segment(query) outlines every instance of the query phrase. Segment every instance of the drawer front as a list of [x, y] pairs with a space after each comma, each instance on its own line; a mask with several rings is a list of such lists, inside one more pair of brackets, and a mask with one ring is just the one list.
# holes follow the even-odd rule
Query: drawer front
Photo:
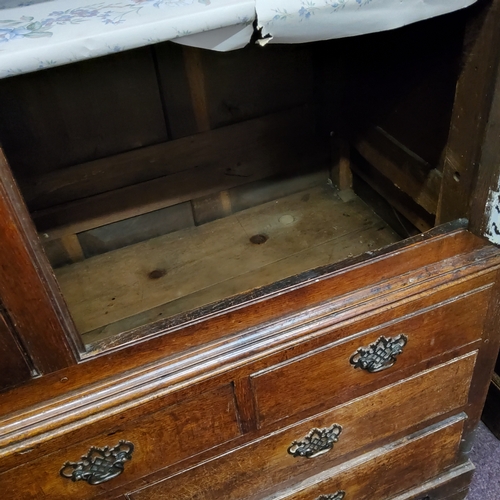
[[[475, 362], [476, 352], [466, 355], [356, 400], [284, 429], [180, 475], [171, 478], [130, 495], [135, 500], [152, 500], [156, 499], [183, 500], [201, 499], [206, 500], [238, 500], [257, 493], [302, 474], [310, 474], [326, 469], [346, 454], [404, 431], [415, 425], [442, 414], [455, 411], [467, 403], [468, 388]], [[322, 449], [316, 449], [315, 457], [307, 458], [312, 453], [297, 453], [298, 446], [294, 442], [306, 441], [311, 429], [332, 430], [333, 447], [326, 446]], [[339, 434], [335, 424], [343, 429]], [[415, 404], [419, 401], [426, 404]]]
[[306, 480], [293, 491], [268, 497], [269, 500], [385, 500], [399, 493], [414, 487], [434, 477], [456, 462], [463, 429], [463, 419], [459, 416], [448, 420], [378, 449], [359, 458]]
[[[147, 475], [157, 470], [238, 436], [240, 432], [236, 414], [232, 386], [224, 386], [203, 394], [197, 398], [171, 406], [133, 421], [126, 422], [115, 431], [101, 435], [29, 463], [0, 475], [0, 483], [11, 499], [56, 498], [87, 499]], [[92, 453], [92, 458], [96, 458], [91, 473], [88, 467], [81, 467], [82, 457], [87, 456], [93, 446], [101, 449]], [[112, 458], [104, 459], [102, 449], [108, 454]], [[116, 420], [126, 419], [126, 415], [117, 415]], [[76, 483], [70, 478], [77, 467], [74, 476]], [[63, 467], [66, 462], [76, 464]], [[61, 472], [67, 477], [62, 477]]]
[[[337, 402], [351, 400], [353, 387], [360, 395], [362, 388], [381, 381], [387, 375], [440, 355], [450, 350], [470, 343], [480, 338], [482, 333], [482, 325], [486, 314], [490, 290], [486, 289], [435, 306], [381, 326], [375, 325], [349, 339], [265, 369], [251, 376], [260, 427], [316, 406], [333, 398]], [[381, 350], [374, 355], [370, 350]], [[364, 362], [369, 366], [363, 368]]]
[[466, 498], [475, 468], [472, 462], [468, 461], [441, 474], [438, 478], [434, 478], [415, 487], [391, 499], [392, 500], [462, 500]]

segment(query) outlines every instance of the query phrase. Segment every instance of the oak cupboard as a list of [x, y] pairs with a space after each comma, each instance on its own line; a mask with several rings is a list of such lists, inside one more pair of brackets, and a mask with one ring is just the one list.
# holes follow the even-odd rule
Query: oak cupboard
[[474, 468], [468, 457], [475, 427], [481, 415], [498, 349], [500, 253], [497, 248], [498, 156], [500, 1], [480, 1], [472, 8], [390, 32], [298, 46], [252, 47], [224, 55], [167, 43], [0, 81], [0, 387], [0, 484], [12, 499], [152, 499], [457, 500], [465, 498]]

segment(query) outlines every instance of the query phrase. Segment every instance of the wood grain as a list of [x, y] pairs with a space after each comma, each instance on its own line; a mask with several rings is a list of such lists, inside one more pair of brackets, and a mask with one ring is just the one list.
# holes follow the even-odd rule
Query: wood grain
[[323, 494], [329, 494], [340, 490], [345, 491], [349, 498], [364, 500], [375, 498], [387, 498], [430, 479], [441, 471], [455, 464], [462, 430], [464, 414], [462, 414], [415, 434], [347, 463], [329, 471], [306, 480], [297, 488], [290, 488], [290, 493], [272, 495], [269, 499], [312, 500]]
[[499, 61], [496, 77], [496, 81], [493, 100], [487, 124], [481, 151], [481, 155], [474, 187], [470, 202], [469, 221], [470, 219], [470, 230], [477, 234], [486, 236], [491, 241], [495, 242], [498, 236], [495, 231], [488, 227], [490, 220], [495, 221], [495, 212], [496, 202], [495, 193], [500, 191], [499, 186], [500, 170], [498, 167], [498, 159], [500, 156], [500, 142], [498, 139], [500, 136], [500, 63]]
[[441, 173], [404, 146], [379, 127], [372, 127], [356, 138], [353, 145], [363, 157], [386, 177], [390, 179], [396, 186], [431, 214], [436, 213], [441, 183]]
[[442, 187], [440, 196], [436, 222], [438, 224], [468, 215], [471, 194], [475, 183], [485, 129], [489, 116], [495, 80], [500, 54], [500, 31], [498, 27], [500, 20], [500, 0], [479, 2], [469, 19], [465, 41], [461, 73], [458, 80], [449, 136], [445, 152]]
[[465, 500], [468, 492], [468, 487], [472, 479], [475, 468], [472, 462], [468, 461], [440, 475], [440, 476], [422, 484], [411, 490], [395, 497], [391, 500], [423, 500], [427, 494], [433, 499], [440, 500]]
[[[195, 228], [188, 228], [56, 270], [56, 275], [77, 327], [82, 334], [130, 317], [130, 323], [121, 325], [127, 329], [161, 317], [167, 317], [265, 285], [309, 269], [334, 262], [365, 251], [376, 249], [400, 239], [357, 198], [345, 203], [338, 197], [337, 192], [325, 184], [236, 214], [232, 216]], [[259, 245], [250, 242], [254, 235], [263, 235], [268, 240]], [[132, 316], [153, 311], [134, 320]]]
[[[343, 392], [353, 387], [360, 388], [386, 376], [392, 371], [400, 370], [450, 350], [453, 346], [466, 345], [480, 338], [482, 331], [482, 325], [488, 306], [491, 290], [487, 289], [426, 309], [369, 330], [359, 333], [316, 351], [311, 351], [307, 355], [291, 359], [252, 375], [252, 384], [254, 388], [259, 421], [262, 426], [315, 406], [320, 401], [326, 401], [340, 397]], [[359, 347], [366, 347], [382, 336], [392, 338], [402, 333], [408, 337], [408, 343], [394, 365], [388, 369], [375, 374], [351, 366], [349, 360]], [[287, 398], [276, 398], [274, 394], [286, 394], [287, 387], [294, 388]], [[460, 314], [466, 304], [473, 313], [466, 315]]]
[[[53, 454], [6, 473], [0, 475], [0, 481], [3, 487], [7, 488], [13, 500], [27, 500], [33, 498], [71, 498], [77, 500], [90, 499], [101, 493], [111, 490], [154, 471], [219, 444], [232, 439], [239, 435], [232, 389], [229, 385], [201, 395], [196, 400], [188, 400], [170, 407], [163, 407], [161, 399], [155, 402], [153, 413], [143, 415], [136, 421], [123, 415], [117, 416], [108, 428], [105, 434], [96, 436], [77, 444], [72, 444]], [[126, 463], [124, 472], [113, 480], [97, 486], [91, 486], [84, 481], [74, 482], [59, 476], [59, 471], [66, 461], [78, 461], [93, 447], [115, 446], [121, 440], [131, 441], [135, 448], [130, 462]], [[28, 483], [32, 485], [28, 491], [15, 485]]]
[[[166, 322], [157, 332], [149, 326], [143, 334], [148, 342], [137, 342], [137, 331], [127, 346], [120, 338], [115, 345], [120, 347], [101, 356], [90, 355], [86, 362], [33, 381], [28, 385], [3, 394], [0, 403], [0, 467], [11, 467], [24, 463], [29, 451], [31, 460], [46, 455], [64, 446], [68, 432], [83, 439], [90, 428], [95, 435], [106, 431], [105, 419], [134, 408], [160, 397], [174, 397], [180, 389], [190, 387], [191, 394], [196, 395], [197, 385], [213, 377], [227, 384], [230, 371], [237, 379], [284, 361], [292, 355], [296, 357], [368, 328], [370, 324], [381, 324], [492, 283], [496, 277], [492, 272], [500, 263], [497, 251], [463, 230], [447, 231], [441, 228], [426, 236], [420, 236], [350, 264], [324, 269], [319, 273], [291, 279], [279, 284], [279, 292], [264, 289], [266, 301], [259, 295], [244, 296], [244, 302], [230, 301], [222, 304], [222, 316], [210, 307], [203, 311], [203, 320], [192, 318], [186, 323]], [[396, 370], [394, 378], [379, 379], [369, 390], [377, 390], [383, 384], [395, 382], [404, 374]], [[354, 388], [345, 397], [351, 398], [363, 395], [369, 386]], [[435, 364], [456, 357], [453, 350], [430, 362]], [[426, 367], [424, 363], [404, 373], [410, 376]], [[378, 283], [373, 283], [373, 276], [378, 276]], [[247, 366], [251, 359], [256, 365]]]
[[14, 332], [10, 329], [0, 304], [0, 390], [4, 390], [12, 386], [18, 385], [30, 379], [32, 375], [31, 370], [25, 355]]
[[198, 48], [184, 46], [182, 50], [183, 52], [185, 69], [192, 103], [198, 132], [204, 132], [211, 129], [205, 85], [205, 74], [202, 61], [202, 50]]
[[385, 199], [393, 207], [417, 228], [421, 231], [427, 231], [434, 226], [435, 218], [414, 201], [411, 197], [407, 195], [395, 186], [392, 180], [384, 176], [373, 166], [366, 162], [361, 158], [356, 158], [351, 163], [351, 169], [356, 174], [374, 190]]
[[[313, 122], [310, 110], [300, 108], [293, 110], [164, 144], [145, 151], [147, 162], [151, 161], [151, 153], [164, 171], [163, 175], [147, 180], [65, 203], [59, 198], [60, 205], [33, 213], [33, 218], [38, 230], [44, 233], [46, 239], [59, 238], [65, 234], [79, 232], [176, 204], [270, 176], [283, 171], [291, 172], [314, 163], [314, 159], [325, 157], [323, 148], [313, 138]], [[137, 153], [129, 157], [119, 157], [109, 172], [126, 176], [127, 168], [131, 169], [132, 174], [143, 168], [144, 164], [136, 161]], [[65, 198], [68, 192], [85, 194], [85, 188], [76, 183], [69, 189], [64, 181], [62, 187]], [[78, 171], [84, 185], [88, 182], [88, 170], [84, 167]], [[91, 182], [90, 189], [95, 185], [95, 177]], [[163, 161], [157, 158], [160, 151]]]
[[[385, 439], [409, 429], [438, 415], [443, 415], [464, 405], [467, 400], [467, 383], [471, 376], [475, 358], [474, 353], [390, 386], [267, 436], [180, 475], [170, 478], [140, 492], [131, 494], [132, 499], [149, 500], [168, 497], [174, 500], [192, 500], [202, 497], [206, 500], [238, 500], [245, 497], [251, 497], [270, 488], [279, 488], [280, 483], [292, 480], [300, 475], [318, 473], [340, 462], [345, 455], [354, 451], [372, 449]], [[314, 428], [327, 428], [335, 423], [342, 426], [342, 431], [332, 450], [317, 459], [294, 457], [286, 451], [294, 440], [300, 440]], [[415, 405], [414, 400], [426, 393], [426, 405]], [[238, 464], [238, 480], [234, 481], [234, 464]], [[453, 390], [448, 390], [449, 384], [453, 386]], [[397, 419], [392, 418], [397, 413]]]
[[28, 353], [36, 370], [42, 374], [48, 373], [75, 364], [84, 348], [81, 340], [68, 313], [51, 268], [44, 254], [32, 223], [2, 151], [0, 149], [0, 217], [3, 222], [0, 226], [0, 239], [2, 243], [0, 253], [0, 297], [15, 327], [21, 341]]
[[16, 176], [28, 179], [36, 175], [164, 141], [168, 139], [159, 96], [154, 65], [149, 48], [142, 48], [46, 70], [9, 79], [3, 79], [0, 83], [0, 105], [2, 112], [0, 119], [0, 136]]

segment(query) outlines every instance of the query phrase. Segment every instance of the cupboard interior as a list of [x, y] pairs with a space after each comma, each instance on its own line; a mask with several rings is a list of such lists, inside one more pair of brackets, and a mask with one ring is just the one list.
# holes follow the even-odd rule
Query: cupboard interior
[[218, 53], [166, 43], [0, 81], [0, 140], [79, 333], [88, 346], [157, 321], [162, 321], [303, 272], [373, 250], [434, 226], [442, 175], [442, 156], [448, 133], [462, 46], [465, 15], [459, 12], [389, 32], [346, 39], [289, 46], [249, 46], [236, 52]]

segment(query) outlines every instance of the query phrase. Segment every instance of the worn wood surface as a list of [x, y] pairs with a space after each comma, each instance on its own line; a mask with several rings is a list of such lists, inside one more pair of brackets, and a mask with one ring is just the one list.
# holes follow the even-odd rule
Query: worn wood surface
[[318, 475], [306, 480], [296, 488], [290, 488], [289, 492], [278, 493], [270, 496], [267, 500], [276, 499], [313, 500], [322, 494], [332, 494], [337, 491], [345, 491], [349, 498], [364, 500], [375, 498], [387, 498], [430, 479], [446, 468], [455, 464], [465, 414], [462, 414], [391, 444]]
[[314, 72], [311, 51], [299, 45], [267, 46], [264, 50], [259, 46], [253, 45], [237, 51], [220, 52], [212, 51], [203, 51], [202, 58], [205, 70], [205, 86], [207, 94], [208, 113], [213, 127], [219, 127], [302, 105], [314, 106]]
[[78, 238], [85, 256], [87, 258], [141, 242], [188, 227], [194, 226], [193, 214], [189, 202], [185, 202], [111, 224], [103, 226], [78, 234]]
[[2, 222], [0, 226], [0, 297], [14, 325], [20, 341], [28, 353], [36, 371], [42, 374], [57, 370], [76, 363], [80, 352], [84, 350], [82, 342], [74, 327], [49, 264], [45, 256], [28, 213], [13, 179], [7, 162], [0, 149], [0, 218]]
[[168, 138], [160, 102], [155, 70], [149, 48], [143, 48], [46, 70], [0, 81], [0, 138], [13, 169], [19, 177], [26, 178], [84, 162], [164, 141]]
[[374, 190], [380, 195], [412, 224], [421, 231], [426, 231], [434, 226], [434, 217], [426, 211], [409, 196], [395, 186], [391, 180], [384, 176], [373, 166], [361, 158], [355, 158], [351, 163], [351, 169], [356, 174]]
[[20, 345], [14, 331], [10, 328], [5, 315], [0, 304], [0, 390], [4, 390], [12, 386], [18, 385], [30, 379], [32, 375], [29, 360]]
[[470, 202], [469, 218], [470, 222], [470, 230], [477, 234], [485, 236], [497, 245], [500, 240], [500, 220], [499, 216], [500, 170], [499, 166], [500, 148], [500, 64], [499, 61], [496, 77], [493, 100], [487, 124], [481, 151], [481, 155], [474, 187]]
[[[317, 473], [339, 463], [343, 456], [356, 450], [374, 449], [381, 441], [433, 418], [458, 409], [466, 403], [468, 381], [472, 373], [475, 353], [466, 356], [380, 390], [265, 437], [180, 475], [173, 477], [145, 490], [131, 495], [133, 499], [148, 500], [166, 497], [176, 500], [190, 500], [202, 497], [207, 500], [237, 500], [255, 495], [270, 488], [279, 489], [280, 484], [302, 474]], [[286, 451], [295, 439], [300, 441], [313, 428], [327, 428], [335, 423], [343, 427], [338, 441], [329, 452], [316, 459], [294, 457]], [[415, 405], [413, 401], [426, 393], [426, 405]], [[238, 480], [234, 481], [235, 464], [238, 464]], [[447, 390], [452, 385], [454, 390]], [[397, 413], [397, 419], [392, 418]]]
[[[162, 168], [172, 168], [172, 173], [71, 202], [65, 203], [33, 213], [33, 217], [38, 230], [44, 234], [46, 239], [61, 237], [65, 234], [79, 232], [166, 207], [270, 176], [283, 171], [291, 172], [311, 165], [325, 157], [322, 145], [313, 139], [314, 127], [310, 110], [300, 108], [164, 144], [153, 148], [155, 156], [159, 148], [166, 156]], [[126, 157], [125, 162], [134, 172], [141, 169], [141, 164]], [[114, 166], [115, 175], [125, 168], [121, 157]], [[87, 182], [88, 170], [82, 168], [83, 182]], [[151, 150], [145, 150], [147, 158]], [[63, 191], [67, 189], [64, 182]]]
[[[360, 388], [386, 376], [392, 371], [401, 370], [450, 350], [455, 346], [466, 345], [480, 338], [482, 331], [483, 318], [487, 310], [490, 289], [469, 294], [446, 303], [414, 313], [409, 317], [370, 329], [366, 333], [361, 330], [346, 342], [335, 342], [331, 347], [323, 348], [296, 359], [291, 359], [252, 375], [252, 384], [254, 389], [260, 425], [263, 426], [292, 414], [317, 405], [319, 401], [327, 401], [337, 397], [352, 386]], [[393, 338], [402, 333], [408, 337], [408, 343], [392, 368], [374, 374], [361, 369], [355, 369], [350, 365], [349, 360], [359, 347], [366, 347], [381, 337]], [[274, 395], [284, 393], [287, 387], [293, 387], [294, 397], [286, 400], [278, 399]], [[459, 313], [466, 307], [471, 307], [471, 314], [465, 315]], [[308, 374], [306, 379], [304, 373]]]
[[[0, 402], [1, 427], [0, 446], [0, 467], [4, 469], [49, 454], [67, 445], [69, 432], [73, 443], [101, 433], [109, 427], [106, 420], [162, 397], [175, 397], [183, 387], [194, 397], [204, 383], [222, 385], [285, 361], [290, 357], [300, 356], [367, 329], [371, 325], [380, 325], [492, 283], [491, 269], [500, 264], [497, 252], [484, 252], [484, 243], [462, 231], [414, 243], [405, 249], [372, 256], [369, 263], [353, 266], [322, 280], [312, 279], [308, 286], [289, 286], [289, 290], [240, 308], [193, 323], [147, 342], [133, 344], [88, 360], [84, 363], [33, 381], [29, 385], [4, 394]], [[333, 404], [340, 404], [465, 353], [455, 346], [448, 351], [407, 369], [393, 371], [370, 384], [352, 388], [335, 399], [324, 403], [313, 412], [324, 411]], [[440, 260], [450, 252], [459, 255], [446, 263]], [[275, 426], [269, 425], [265, 432], [277, 430], [283, 423]], [[374, 274], [381, 279], [376, 285], [372, 280]], [[336, 291], [336, 299], [332, 301], [332, 290]], [[469, 350], [478, 347], [475, 343], [468, 346]]]
[[[38, 210], [132, 185], [187, 170], [220, 165], [229, 172], [233, 170], [233, 176], [238, 174], [248, 177], [251, 172], [252, 165], [248, 165], [248, 161], [256, 161], [259, 153], [255, 151], [249, 160], [243, 156], [251, 146], [266, 148], [271, 148], [265, 136], [274, 136], [275, 140], [287, 141], [287, 134], [291, 134], [290, 141], [297, 137], [298, 131], [293, 132], [293, 128], [302, 128], [301, 132], [311, 139], [313, 119], [311, 113], [301, 109], [274, 115], [221, 130], [155, 145], [70, 167], [62, 170], [33, 177], [23, 184], [23, 194], [31, 210]], [[241, 160], [247, 160], [240, 165], [236, 164]]]
[[[0, 475], [0, 482], [13, 500], [26, 500], [34, 498], [71, 498], [77, 500], [89, 499], [151, 473], [156, 470], [236, 437], [241, 433], [237, 422], [232, 387], [226, 386], [170, 407], [163, 407], [161, 400], [155, 402], [153, 413], [144, 414], [137, 420], [133, 420], [133, 414], [118, 416], [105, 433], [69, 446], [57, 452], [13, 470]], [[88, 485], [85, 481], [76, 482], [60, 477], [59, 471], [66, 461], [77, 462], [93, 447], [116, 446], [122, 440], [127, 440], [135, 446], [131, 461], [124, 464], [124, 473], [110, 481], [97, 486]]]
[[396, 140], [379, 127], [372, 127], [356, 138], [353, 145], [361, 155], [383, 175], [394, 183], [397, 187], [431, 214], [436, 213], [441, 183], [441, 173]]
[[186, 75], [190, 94], [190, 100], [192, 104], [196, 123], [196, 128], [198, 132], [205, 132], [211, 129], [210, 120], [208, 109], [207, 94], [205, 86], [205, 72], [203, 67], [202, 56], [203, 51], [199, 48], [189, 47], [186, 46], [182, 48]]
[[[348, 202], [343, 202], [335, 190], [325, 184], [240, 212], [232, 216], [195, 228], [189, 228], [56, 270], [56, 275], [74, 320], [82, 334], [128, 318], [121, 326], [125, 331], [163, 316], [167, 317], [265, 285], [298, 273], [392, 243], [400, 239], [355, 196]], [[263, 238], [252, 244], [252, 237]], [[132, 317], [142, 313], [141, 317]]]
[[425, 500], [427, 494], [431, 499], [442, 500], [463, 500], [467, 497], [468, 487], [472, 479], [475, 468], [472, 463], [468, 461], [442, 474], [438, 477], [422, 484], [413, 489], [395, 497], [391, 500]]
[[458, 80], [449, 136], [445, 152], [442, 184], [437, 215], [437, 224], [468, 215], [471, 195], [477, 174], [484, 134], [490, 111], [496, 74], [500, 57], [500, 29], [500, 0], [484, 0], [478, 2], [469, 19], [465, 39], [461, 73]]
[[465, 425], [466, 434], [472, 432], [479, 421], [486, 397], [490, 380], [492, 376], [500, 345], [500, 336], [498, 333], [498, 326], [500, 319], [500, 273], [497, 272], [496, 282], [489, 302], [487, 311], [484, 317], [484, 328], [482, 340], [483, 344], [486, 348], [481, 350], [476, 368], [476, 373], [471, 388], [470, 406], [467, 411], [469, 418]]

